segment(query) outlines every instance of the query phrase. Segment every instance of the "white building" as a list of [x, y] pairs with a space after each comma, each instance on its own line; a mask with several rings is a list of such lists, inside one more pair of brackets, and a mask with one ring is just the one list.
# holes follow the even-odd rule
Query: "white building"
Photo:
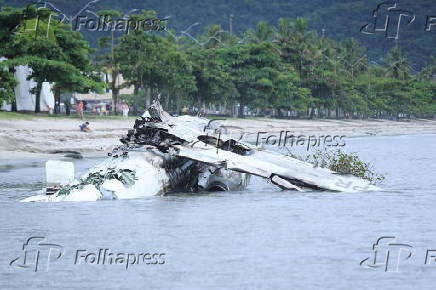
[[[99, 94], [92, 92], [86, 93], [88, 94], [74, 93], [73, 95], [77, 100], [82, 101], [111, 101], [112, 99], [112, 92], [110, 89], [106, 89], [106, 90], [103, 94]], [[119, 95], [133, 95], [134, 93], [134, 86], [128, 86], [130, 87], [121, 88], [119, 92]], [[102, 74], [101, 76], [101, 80], [106, 82], [108, 85], [112, 82], [112, 78], [111, 74]], [[120, 74], [119, 74], [116, 80], [116, 87], [121, 87], [125, 82], [124, 77]]]
[[[15, 78], [19, 84], [15, 88], [15, 95], [16, 99], [17, 111], [35, 111], [35, 103], [36, 99], [35, 95], [30, 93], [30, 89], [34, 88], [37, 84], [32, 80], [26, 80], [31, 73], [31, 69], [27, 66], [16, 66], [15, 69]], [[54, 95], [52, 91], [52, 87], [49, 82], [44, 82], [42, 86], [41, 96], [40, 101], [40, 111], [48, 111], [54, 108]], [[2, 104], [1, 110], [11, 111], [11, 104]], [[0, 62], [5, 60], [5, 58], [0, 58]]]

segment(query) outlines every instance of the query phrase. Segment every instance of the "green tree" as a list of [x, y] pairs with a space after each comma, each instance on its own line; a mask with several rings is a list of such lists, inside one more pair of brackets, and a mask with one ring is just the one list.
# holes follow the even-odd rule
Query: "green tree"
[[436, 52], [435, 54], [431, 56], [430, 60], [426, 67], [424, 69], [421, 75], [421, 78], [428, 81], [436, 82]]
[[[32, 70], [30, 78], [34, 79], [37, 85], [33, 90], [36, 96], [35, 107], [35, 112], [40, 112], [40, 96], [43, 82], [51, 82], [57, 83], [57, 90], [60, 96], [60, 90], [65, 89], [76, 91], [85, 91], [89, 89], [97, 91], [101, 90], [102, 84], [98, 82], [92, 77], [92, 73], [90, 69], [90, 54], [92, 50], [87, 43], [83, 39], [81, 34], [70, 30], [68, 26], [58, 21], [53, 17], [53, 11], [45, 8], [37, 10], [33, 4], [19, 11], [12, 9], [0, 15], [0, 21], [9, 21], [12, 25], [19, 24], [3, 35], [4, 38], [9, 38], [10, 42], [3, 46], [2, 50], [9, 59], [3, 63], [11, 67], [22, 65], [28, 65]], [[11, 10], [13, 16], [11, 21]]]
[[120, 11], [110, 9], [112, 10], [101, 10], [97, 12], [97, 16], [104, 17], [110, 21], [112, 26], [110, 30], [110, 37], [103, 37], [99, 39], [99, 47], [102, 49], [109, 49], [109, 52], [106, 53], [97, 57], [101, 69], [103, 73], [111, 75], [110, 82], [108, 77], [105, 78], [107, 84], [111, 91], [112, 95], [112, 111], [116, 112], [118, 100], [119, 92], [121, 88], [118, 83], [119, 77], [119, 58], [116, 57], [115, 52], [116, 46], [118, 42], [118, 35], [116, 35], [114, 27], [116, 19], [122, 16]]
[[228, 69], [237, 93], [235, 96], [239, 104], [239, 117], [244, 117], [244, 107], [251, 104], [264, 104], [269, 103], [275, 108], [291, 105], [292, 98], [297, 99], [306, 97], [307, 91], [299, 88], [299, 77], [288, 66], [284, 66], [278, 53], [273, 44], [269, 43], [263, 43], [261, 44], [248, 44], [225, 49], [225, 54], [226, 60], [229, 64]]
[[385, 59], [386, 63], [388, 64], [387, 75], [396, 79], [406, 80], [409, 76], [410, 74], [410, 70], [408, 61], [402, 50], [399, 46], [395, 46], [390, 50]]
[[119, 67], [125, 79], [131, 85], [135, 86], [135, 95], [142, 96], [140, 91], [147, 90], [145, 105], [150, 105], [151, 97], [151, 92], [157, 93], [165, 91], [164, 97], [167, 105], [172, 101], [170, 95], [174, 96], [177, 109], [180, 109], [181, 103], [181, 96], [188, 94], [196, 90], [193, 76], [192, 75], [192, 65], [187, 56], [177, 45], [171, 38], [163, 38], [151, 32], [136, 31], [122, 37], [115, 53], [119, 59]]
[[259, 22], [254, 30], [249, 30], [245, 32], [245, 37], [244, 37], [248, 42], [252, 43], [256, 43], [269, 42], [273, 40], [274, 34], [274, 28], [269, 25], [266, 21], [263, 21]]
[[0, 107], [4, 102], [9, 103], [10, 103], [14, 101], [14, 95], [15, 97], [14, 89], [17, 84], [13, 73], [8, 71], [6, 67], [5, 69], [0, 68]]
[[230, 100], [230, 98], [236, 94], [235, 88], [232, 82], [231, 76], [228, 71], [223, 50], [209, 49], [203, 49], [196, 47], [188, 51], [189, 57], [193, 65], [193, 71], [192, 73], [195, 79], [195, 85], [197, 89], [196, 94], [197, 107], [204, 107], [207, 102], [226, 102]]

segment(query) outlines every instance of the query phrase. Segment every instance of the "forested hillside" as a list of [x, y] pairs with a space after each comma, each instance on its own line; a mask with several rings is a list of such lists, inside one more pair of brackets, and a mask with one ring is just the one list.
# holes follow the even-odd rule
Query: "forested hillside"
[[[193, 36], [203, 32], [205, 27], [212, 24], [219, 24], [225, 30], [229, 29], [230, 15], [232, 15], [233, 32], [238, 33], [254, 27], [260, 21], [264, 20], [275, 26], [279, 18], [291, 18], [304, 17], [309, 20], [309, 29], [316, 31], [320, 37], [323, 33], [327, 37], [340, 40], [350, 37], [358, 39], [360, 43], [368, 48], [368, 53], [372, 60], [378, 61], [396, 44], [402, 47], [414, 66], [418, 71], [427, 64], [436, 47], [436, 26], [429, 32], [425, 31], [427, 16], [436, 15], [436, 0], [398, 0], [399, 8], [413, 12], [417, 18], [408, 26], [403, 23], [400, 28], [400, 40], [386, 39], [383, 33], [376, 35], [366, 35], [360, 32], [361, 27], [372, 21], [372, 11], [383, 1], [379, 0], [283, 0], [156, 0], [101, 0], [91, 6], [89, 10], [96, 11], [103, 9], [117, 9], [125, 12], [134, 9], [140, 9], [155, 10], [160, 17], [170, 16], [169, 27], [178, 32], [197, 22], [201, 23], [192, 29]], [[67, 14], [72, 15], [78, 12], [90, 0], [51, 0], [50, 2]], [[0, 0], [0, 4], [11, 6], [22, 6], [32, 1], [24, 0]], [[94, 44], [97, 37], [88, 33], [86, 37]]]

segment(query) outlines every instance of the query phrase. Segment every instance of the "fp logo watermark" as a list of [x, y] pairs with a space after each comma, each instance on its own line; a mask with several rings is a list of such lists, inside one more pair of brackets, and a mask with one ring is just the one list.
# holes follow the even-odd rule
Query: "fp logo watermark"
[[[372, 14], [373, 19], [372, 22], [367, 24], [362, 27], [360, 31], [365, 34], [371, 34], [384, 33], [387, 39], [393, 39], [398, 40], [400, 37], [400, 28], [406, 26], [412, 25], [416, 21], [416, 16], [413, 12], [408, 10], [400, 9], [398, 3], [394, 1], [390, 1], [386, 2], [383, 2], [376, 7]], [[427, 16], [425, 22], [425, 32], [436, 31], [436, 16]]]
[[386, 38], [391, 39], [399, 39], [401, 24], [405, 23], [406, 26], [411, 24], [415, 21], [416, 17], [413, 12], [401, 9], [398, 8], [398, 3], [392, 2], [384, 2], [379, 4], [376, 9], [372, 12], [373, 19], [372, 23], [367, 24], [361, 28], [361, 32], [365, 34], [374, 34], [384, 32]]
[[48, 272], [50, 264], [58, 260], [63, 256], [64, 252], [62, 246], [57, 244], [47, 242], [47, 238], [40, 236], [35, 236], [27, 239], [27, 241], [23, 244], [22, 249], [22, 255], [12, 260], [9, 265], [13, 267], [22, 268], [32, 270], [35, 272], [42, 271]]
[[405, 261], [411, 258], [414, 252], [413, 247], [410, 245], [396, 242], [396, 238], [393, 236], [385, 236], [379, 238], [373, 245], [372, 249], [373, 251], [373, 256], [366, 258], [360, 262], [360, 265], [367, 268], [382, 268], [386, 272], [398, 272], [400, 263]]

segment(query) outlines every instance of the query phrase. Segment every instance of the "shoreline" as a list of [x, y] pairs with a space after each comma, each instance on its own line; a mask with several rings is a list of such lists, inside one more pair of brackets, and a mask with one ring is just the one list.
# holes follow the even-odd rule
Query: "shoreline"
[[[78, 125], [85, 121], [70, 119], [59, 119], [35, 118], [31, 120], [0, 120], [0, 161], [21, 159], [25, 160], [38, 159], [51, 159], [55, 156], [64, 157], [60, 154], [50, 154], [50, 152], [57, 150], [80, 152], [84, 158], [90, 158], [96, 156], [105, 156], [115, 146], [120, 145], [119, 139], [133, 127], [134, 119], [100, 119], [90, 121], [93, 131], [89, 133], [80, 132]], [[436, 134], [436, 120], [415, 120], [406, 122], [402, 121], [372, 120], [297, 120], [270, 119], [265, 118], [256, 120], [248, 119], [232, 119], [220, 121], [224, 126], [228, 126], [229, 135], [237, 139], [244, 131], [244, 142], [256, 141], [256, 137], [259, 132], [267, 134], [262, 136], [277, 135], [286, 131], [296, 136], [302, 135], [309, 136], [343, 135], [347, 138], [355, 138], [379, 136], [392, 136], [413, 135]]]

